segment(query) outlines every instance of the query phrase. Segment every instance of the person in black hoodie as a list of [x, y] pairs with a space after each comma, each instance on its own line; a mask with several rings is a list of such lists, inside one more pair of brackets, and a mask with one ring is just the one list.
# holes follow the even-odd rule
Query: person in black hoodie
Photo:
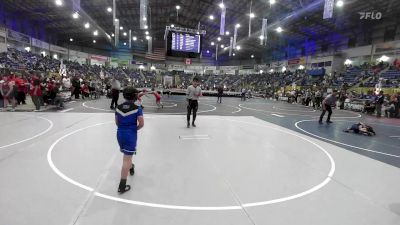
[[218, 103], [222, 103], [222, 101], [223, 91], [224, 91], [222, 86], [219, 86], [217, 89], [217, 95], [218, 93], [217, 97], [218, 95], [217, 102]]

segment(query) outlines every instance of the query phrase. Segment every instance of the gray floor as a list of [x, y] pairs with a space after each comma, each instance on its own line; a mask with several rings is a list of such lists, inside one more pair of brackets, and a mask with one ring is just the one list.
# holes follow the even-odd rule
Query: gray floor
[[[165, 100], [166, 109], [155, 109], [152, 101], [145, 101], [145, 128], [140, 132], [138, 154], [135, 158], [136, 174], [127, 181], [134, 189], [120, 196], [116, 193], [119, 177], [121, 158], [115, 138], [115, 127], [112, 113], [106, 110], [110, 100], [80, 101], [69, 103], [66, 110], [61, 112], [25, 113], [0, 113], [0, 207], [0, 224], [84, 224], [176, 224], [223, 224], [352, 224], [400, 224], [400, 180], [398, 139], [390, 137], [399, 133], [397, 121], [376, 121], [348, 111], [335, 111], [336, 121], [333, 125], [318, 125], [314, 122], [319, 113], [305, 107], [260, 100], [241, 102], [236, 99], [224, 99], [223, 104], [216, 104], [214, 98], [202, 98], [197, 128], [185, 129], [185, 104], [181, 97], [172, 97]], [[375, 123], [379, 136], [374, 138], [344, 134], [340, 130], [356, 119]]]

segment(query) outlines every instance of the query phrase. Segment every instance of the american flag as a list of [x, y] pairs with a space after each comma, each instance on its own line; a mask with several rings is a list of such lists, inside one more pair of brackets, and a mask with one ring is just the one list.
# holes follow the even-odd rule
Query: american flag
[[165, 53], [165, 49], [163, 48], [156, 48], [155, 47], [154, 52], [150, 53], [146, 53], [145, 58], [148, 59], [158, 61], [165, 61], [166, 59]]

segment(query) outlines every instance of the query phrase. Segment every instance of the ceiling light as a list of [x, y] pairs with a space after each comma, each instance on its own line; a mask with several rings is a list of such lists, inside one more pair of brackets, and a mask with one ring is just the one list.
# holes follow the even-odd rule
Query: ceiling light
[[127, 33], [125, 32], [122, 34], [125, 36], [127, 36]]
[[226, 30], [225, 35], [229, 36], [231, 34], [229, 33], [231, 32], [227, 31]]
[[90, 27], [90, 22], [89, 24], [88, 22], [84, 24], [84, 27], [87, 29], [91, 28]]
[[241, 25], [239, 24], [234, 25], [237, 27], [235, 28], [240, 28]]
[[251, 55], [251, 58], [254, 58], [254, 55]]
[[113, 32], [111, 35], [113, 38], [115, 36]]
[[146, 36], [146, 40], [150, 40], [151, 37], [150, 36]]
[[254, 13], [250, 13], [249, 17], [250, 15], [250, 18], [254, 18], [255, 16], [255, 14]]
[[118, 22], [120, 20], [116, 18], [115, 21], [116, 22]]
[[132, 39], [134, 40], [132, 41], [136, 41], [137, 39], [137, 37], [135, 35]]
[[269, 3], [272, 5], [276, 3], [276, 1], [274, 0], [269, 0]]
[[210, 52], [209, 50], [206, 51], [208, 55]]
[[209, 18], [210, 20], [214, 20], [214, 16], [212, 15], [210, 15]]
[[148, 25], [146, 25], [145, 24], [144, 29], [148, 29]]
[[178, 10], [181, 8], [178, 4], [176, 7], [177, 11]]
[[63, 1], [61, 0], [55, 0], [55, 4], [58, 6], [62, 6], [63, 5]]
[[171, 24], [171, 27], [174, 28], [176, 26], [173, 24]]
[[225, 8], [225, 6], [223, 2], [222, 1], [219, 5], [219, 6], [221, 9]]
[[143, 21], [147, 21], [147, 17], [143, 17]]
[[269, 72], [272, 73], [275, 71], [272, 69], [271, 68]]
[[284, 30], [280, 27], [279, 27], [275, 30], [279, 33], [280, 33]]
[[213, 42], [211, 42], [211, 45], [214, 46], [216, 44]]
[[125, 47], [127, 44], [125, 41], [124, 43]]
[[258, 37], [262, 40], [264, 40], [264, 36], [262, 35]]
[[149, 32], [147, 31], [144, 33], [147, 35], [149, 35]]
[[237, 54], [234, 53], [231, 55], [235, 56]]
[[123, 28], [124, 27], [120, 26], [120, 30], [123, 30]]
[[346, 59], [344, 63], [346, 65], [351, 65], [352, 63], [353, 62], [349, 59]]
[[96, 40], [93, 40], [93, 43], [96, 43]]
[[242, 47], [238, 45], [237, 47], [236, 45], [236, 50], [240, 50], [241, 48]]
[[220, 41], [221, 41], [221, 37], [218, 37], [217, 40]]
[[111, 13], [112, 12], [112, 8], [110, 6], [109, 8], [108, 6], [107, 11]]
[[73, 42], [73, 38], [70, 38], [70, 42]]
[[337, 1], [336, 6], [339, 7], [343, 7], [344, 3], [342, 0], [338, 0], [340, 1]]
[[78, 19], [79, 17], [79, 16], [78, 12], [76, 12], [72, 14], [73, 19]]
[[93, 33], [94, 36], [97, 36], [98, 35], [98, 31], [96, 29]]
[[221, 48], [224, 48], [226, 46], [222, 45], [221, 44]]

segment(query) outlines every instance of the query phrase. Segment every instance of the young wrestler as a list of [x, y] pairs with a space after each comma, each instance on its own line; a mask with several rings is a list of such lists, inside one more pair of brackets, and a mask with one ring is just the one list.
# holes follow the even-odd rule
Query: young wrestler
[[132, 156], [136, 155], [137, 135], [137, 131], [144, 127], [144, 122], [143, 113], [141, 107], [136, 105], [135, 102], [137, 99], [137, 90], [132, 87], [126, 87], [123, 92], [123, 96], [126, 101], [122, 104], [117, 106], [115, 114], [115, 121], [118, 128], [117, 131], [117, 139], [120, 147], [120, 151], [124, 154], [123, 158], [123, 162], [121, 172], [121, 178], [120, 183], [118, 188], [118, 192], [122, 194], [123, 193], [130, 190], [130, 185], [126, 185], [128, 173], [129, 171], [132, 176], [134, 173], [134, 165], [132, 162]]
[[353, 132], [357, 134], [362, 134], [370, 136], [375, 135], [377, 135], [376, 134], [371, 126], [367, 125], [363, 123], [359, 122], [360, 123], [354, 124], [350, 127], [343, 131], [348, 133], [350, 132]]

